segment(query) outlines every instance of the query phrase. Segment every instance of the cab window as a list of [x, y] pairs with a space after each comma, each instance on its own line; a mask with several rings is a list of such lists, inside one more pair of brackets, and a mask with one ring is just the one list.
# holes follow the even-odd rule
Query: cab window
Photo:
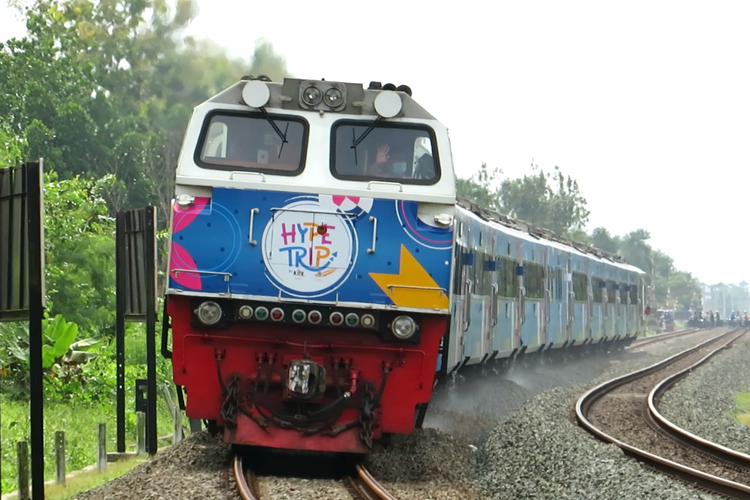
[[332, 133], [332, 142], [331, 171], [335, 178], [365, 181], [386, 181], [407, 184], [434, 184], [440, 179], [439, 162], [436, 153], [434, 132], [427, 126], [386, 123], [379, 123], [373, 127], [373, 122], [355, 121], [338, 121], [334, 126]]
[[270, 115], [268, 120], [260, 113], [242, 113], [222, 112], [210, 114], [207, 119], [195, 155], [195, 162], [203, 168], [257, 171], [283, 175], [296, 175], [303, 170], [307, 138], [307, 124], [297, 117]]

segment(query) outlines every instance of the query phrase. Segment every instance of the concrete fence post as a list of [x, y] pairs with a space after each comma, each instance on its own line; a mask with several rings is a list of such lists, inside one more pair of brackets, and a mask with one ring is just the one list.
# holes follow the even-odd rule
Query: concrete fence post
[[17, 444], [17, 458], [18, 480], [18, 500], [30, 500], [30, 492], [29, 488], [30, 480], [28, 445], [26, 441], [19, 441]]
[[65, 431], [55, 431], [55, 444], [56, 484], [65, 485], [66, 481], [66, 466], [65, 443]]
[[107, 466], [106, 431], [106, 423], [98, 423], [97, 458], [97, 467], [100, 473], [101, 472], [105, 471]]
[[183, 412], [179, 407], [175, 407], [173, 412], [174, 426], [174, 431], [173, 444], [177, 444], [181, 441], [183, 437], [182, 428]]
[[145, 453], [146, 445], [146, 421], [144, 412], [136, 412], [136, 454], [139, 455]]

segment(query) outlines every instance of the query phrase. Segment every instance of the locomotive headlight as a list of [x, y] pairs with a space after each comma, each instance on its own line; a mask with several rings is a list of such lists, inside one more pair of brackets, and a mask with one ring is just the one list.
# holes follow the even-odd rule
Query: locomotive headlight
[[207, 301], [200, 304], [200, 305], [195, 312], [201, 322], [208, 326], [216, 324], [221, 319], [222, 313], [222, 308], [215, 302], [211, 301]]
[[320, 103], [322, 99], [322, 92], [316, 87], [310, 86], [304, 90], [302, 95], [302, 99], [304, 103], [310, 106], [314, 106]]
[[411, 317], [407, 316], [399, 316], [393, 320], [391, 325], [391, 329], [393, 333], [397, 338], [402, 339], [407, 339], [413, 336], [416, 330], [416, 323]]
[[341, 91], [337, 88], [329, 88], [325, 93], [324, 98], [325, 104], [334, 109], [342, 105], [343, 99], [343, 95]]

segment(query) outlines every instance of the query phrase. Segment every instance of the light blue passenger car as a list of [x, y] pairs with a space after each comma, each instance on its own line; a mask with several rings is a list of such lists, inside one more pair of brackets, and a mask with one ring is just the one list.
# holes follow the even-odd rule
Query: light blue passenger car
[[644, 328], [644, 272], [624, 262], [622, 258], [482, 208], [466, 200], [458, 199], [455, 217], [455, 248], [451, 284], [451, 328], [444, 340], [437, 370], [443, 374], [455, 374], [465, 367], [494, 360], [511, 359], [528, 353], [616, 341], [626, 342], [635, 338]]

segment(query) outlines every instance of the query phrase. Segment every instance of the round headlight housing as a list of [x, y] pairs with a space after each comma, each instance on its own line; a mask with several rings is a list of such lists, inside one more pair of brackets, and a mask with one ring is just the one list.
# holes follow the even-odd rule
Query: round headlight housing
[[397, 338], [405, 340], [412, 337], [416, 331], [416, 323], [411, 317], [407, 316], [398, 316], [393, 320], [391, 325], [391, 329], [393, 333]]
[[313, 86], [311, 86], [306, 88], [303, 92], [302, 97], [303, 102], [309, 106], [314, 106], [320, 103], [323, 97], [321, 90]]
[[195, 312], [199, 320], [204, 324], [208, 326], [214, 325], [220, 321], [222, 316], [222, 310], [218, 303], [211, 301], [208, 301], [201, 303]]
[[340, 107], [343, 102], [343, 93], [339, 89], [334, 87], [329, 89], [325, 93], [324, 98], [325, 104], [332, 108]]

